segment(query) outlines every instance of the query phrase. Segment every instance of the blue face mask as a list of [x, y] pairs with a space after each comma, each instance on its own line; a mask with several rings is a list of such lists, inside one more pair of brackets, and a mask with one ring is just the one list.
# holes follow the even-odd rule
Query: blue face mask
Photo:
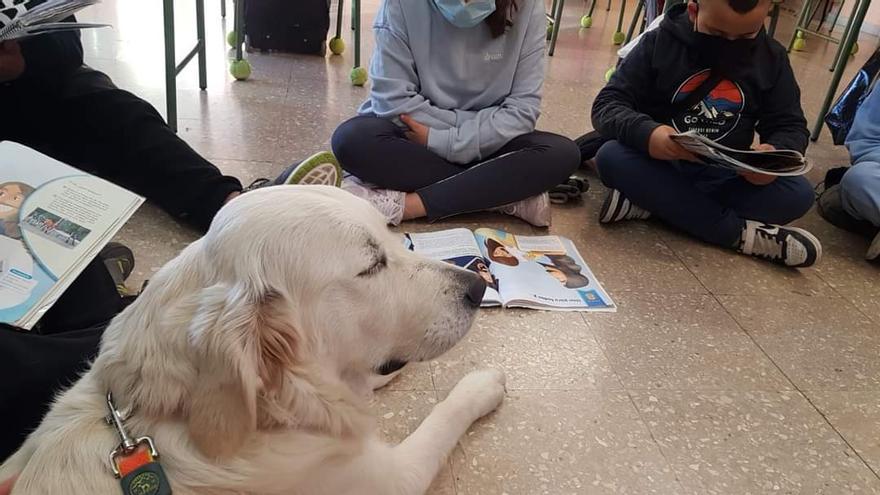
[[433, 0], [435, 4], [445, 18], [452, 24], [460, 28], [471, 28], [478, 25], [496, 10], [495, 0], [471, 0], [465, 4], [463, 0]]

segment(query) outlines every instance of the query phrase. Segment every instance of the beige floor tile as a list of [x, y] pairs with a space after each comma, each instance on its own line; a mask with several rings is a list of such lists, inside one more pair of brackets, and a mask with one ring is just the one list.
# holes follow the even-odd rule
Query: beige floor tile
[[590, 391], [511, 391], [499, 410], [479, 422], [463, 440], [453, 456], [453, 464], [459, 494], [487, 495], [492, 494], [530, 495], [683, 493], [625, 393]]
[[131, 289], [139, 289], [144, 281], [149, 279], [167, 262], [174, 257], [185, 247], [201, 235], [194, 230], [180, 224], [152, 204], [147, 203], [141, 206], [138, 212], [122, 227], [115, 240], [124, 244], [132, 250], [135, 256], [135, 267], [126, 284]]
[[508, 309], [483, 310], [472, 330], [459, 345], [433, 363], [434, 383], [438, 389], [449, 389], [469, 371], [492, 366], [507, 373], [507, 386], [510, 390], [527, 389], [581, 390], [588, 389], [619, 389], [620, 385], [592, 332], [588, 329], [580, 315], [575, 313], [555, 313]]
[[873, 469], [875, 473], [880, 472], [880, 392], [806, 392], [812, 402], [826, 418], [840, 433], [855, 450]]
[[707, 244], [681, 233], [665, 229], [660, 233], [663, 239], [696, 277], [714, 294], [770, 294], [775, 295], [784, 292], [812, 295], [827, 292], [829, 286], [817, 274], [815, 268], [795, 269], [779, 266], [760, 259], [739, 254], [734, 251]]
[[880, 391], [880, 335], [877, 324], [869, 320], [852, 305], [844, 300], [831, 297], [811, 297], [795, 295], [780, 295], [773, 299], [762, 296], [723, 296], [719, 298], [725, 307], [794, 383], [801, 390]]
[[612, 366], [627, 389], [714, 390], [779, 390], [791, 388], [790, 384], [742, 331], [735, 322], [711, 296], [689, 295], [667, 295], [627, 293], [618, 297], [618, 314], [596, 314], [585, 317], [589, 328], [594, 331]]
[[597, 192], [586, 199], [585, 204], [574, 208], [559, 208], [553, 213], [558, 220], [551, 230], [555, 233], [571, 238], [599, 280], [612, 296], [621, 291], [669, 293], [706, 293], [705, 289], [669, 247], [657, 234], [656, 227], [649, 222], [632, 222], [604, 227], [598, 223], [597, 214], [601, 200], [596, 197]]
[[382, 391], [424, 391], [433, 392], [434, 388], [430, 363], [409, 363], [398, 376], [393, 379]]
[[[405, 392], [384, 390], [377, 393], [371, 408], [377, 416], [381, 435], [384, 440], [393, 444], [399, 443], [414, 431], [428, 415], [437, 402], [435, 392]], [[452, 495], [456, 494], [454, 476], [452, 470], [451, 462], [447, 462], [433, 483], [427, 495]]]
[[704, 494], [743, 494], [788, 493], [795, 494], [880, 493], [880, 481], [856, 456], [798, 392], [681, 392], [646, 391], [633, 393], [635, 404], [685, 488]]

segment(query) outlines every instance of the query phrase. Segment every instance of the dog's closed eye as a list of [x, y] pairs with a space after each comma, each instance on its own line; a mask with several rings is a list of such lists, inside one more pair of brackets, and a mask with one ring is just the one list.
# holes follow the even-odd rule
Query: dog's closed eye
[[369, 277], [377, 274], [385, 268], [387, 267], [387, 257], [383, 255], [381, 257], [377, 258], [371, 266], [358, 274], [358, 277]]

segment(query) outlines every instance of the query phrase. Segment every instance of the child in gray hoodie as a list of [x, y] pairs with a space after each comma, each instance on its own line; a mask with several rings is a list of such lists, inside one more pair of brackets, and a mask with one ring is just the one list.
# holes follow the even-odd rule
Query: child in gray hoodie
[[374, 23], [376, 46], [370, 68], [372, 83], [370, 98], [361, 106], [358, 116], [342, 124], [333, 135], [332, 147], [343, 168], [351, 174], [342, 187], [371, 201], [393, 223], [425, 216], [433, 220], [467, 212], [493, 209], [520, 217], [533, 225], [546, 226], [550, 223], [549, 200], [545, 192], [568, 177], [580, 163], [577, 146], [566, 137], [534, 130], [540, 111], [546, 29], [544, 3], [536, 0], [384, 0]]

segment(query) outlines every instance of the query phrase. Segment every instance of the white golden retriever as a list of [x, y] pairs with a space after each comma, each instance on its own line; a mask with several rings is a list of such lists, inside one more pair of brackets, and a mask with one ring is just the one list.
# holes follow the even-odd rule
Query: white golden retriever
[[106, 423], [108, 390], [127, 413], [126, 426], [132, 437], [151, 436], [161, 456], [160, 460], [176, 495], [199, 494], [424, 494], [455, 443], [474, 421], [495, 409], [504, 397], [504, 375], [492, 370], [467, 374], [412, 435], [394, 447], [380, 441], [366, 404], [381, 371], [390, 372], [407, 362], [434, 359], [455, 345], [469, 330], [485, 285], [474, 273], [412, 254], [386, 229], [384, 219], [365, 202], [340, 190], [321, 186], [281, 186], [247, 193], [223, 208], [207, 233], [159, 271], [137, 301], [118, 316], [106, 331], [100, 353], [90, 370], [72, 388], [60, 395], [41, 425], [18, 452], [0, 466], [0, 481], [21, 472], [12, 494], [119, 494], [122, 488], [111, 472], [108, 455], [120, 442], [116, 430]]

